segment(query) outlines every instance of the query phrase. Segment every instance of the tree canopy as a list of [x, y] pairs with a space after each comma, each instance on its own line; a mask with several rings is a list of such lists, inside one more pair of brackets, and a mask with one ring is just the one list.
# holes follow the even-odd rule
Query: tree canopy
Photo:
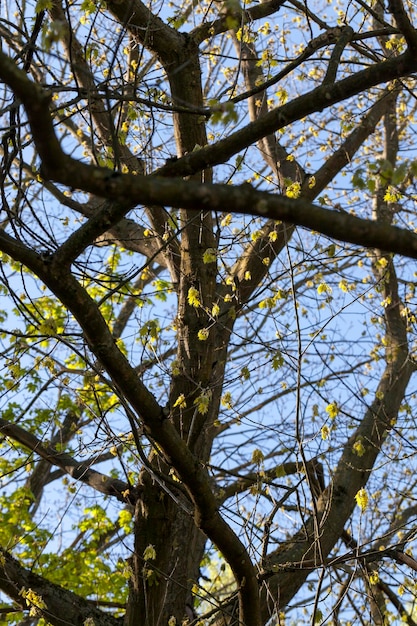
[[1, 138], [0, 333], [2, 364], [0, 375], [0, 624], [79, 626], [271, 625], [329, 623], [416, 624], [415, 543], [417, 514], [415, 425], [417, 201], [416, 108], [417, 14], [412, 0], [365, 1], [115, 0], [11, 0], [0, 9]]

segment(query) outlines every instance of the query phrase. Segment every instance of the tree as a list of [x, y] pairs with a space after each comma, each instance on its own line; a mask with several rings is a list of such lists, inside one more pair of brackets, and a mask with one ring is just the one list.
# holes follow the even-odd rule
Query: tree
[[415, 81], [417, 41], [415, 6], [409, 1], [328, 3], [273, 0], [245, 5], [237, 1], [145, 3], [140, 0], [66, 1], [40, 0], [4, 6], [1, 20], [2, 140], [2, 224], [0, 239], [3, 306], [1, 326], [2, 358], [0, 579], [2, 624], [91, 626], [200, 624], [260, 626], [288, 621], [386, 624], [400, 618], [413, 625], [415, 505], [414, 314], [416, 235]]

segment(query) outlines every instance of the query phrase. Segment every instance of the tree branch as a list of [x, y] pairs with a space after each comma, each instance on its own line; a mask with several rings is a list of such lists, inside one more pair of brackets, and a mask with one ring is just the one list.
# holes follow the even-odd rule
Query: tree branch
[[[207, 39], [230, 30], [230, 20], [228, 20], [227, 15], [209, 22], [205, 22], [199, 25], [191, 31], [190, 35], [197, 44], [200, 44]], [[252, 6], [241, 12], [240, 21], [240, 25], [243, 26], [244, 24], [251, 23], [256, 20], [264, 18], [277, 12], [285, 2], [285, 0], [270, 0], [261, 4]]]
[[78, 462], [65, 452], [58, 452], [53, 448], [42, 443], [36, 436], [17, 425], [0, 418], [0, 432], [16, 441], [49, 462], [49, 463], [58, 467], [75, 479], [83, 483], [108, 496], [114, 496], [120, 501], [126, 503], [134, 503], [136, 497], [132, 492], [132, 487], [127, 483], [118, 479], [109, 477], [96, 470], [92, 470], [89, 464], [84, 462]]
[[417, 53], [417, 31], [413, 26], [404, 8], [402, 0], [388, 0], [388, 11], [391, 12], [400, 31], [404, 36], [410, 51], [415, 54]]
[[[102, 611], [97, 608], [89, 601], [74, 593], [55, 584], [25, 568], [7, 552], [0, 548], [0, 589], [16, 602], [22, 610], [31, 609], [35, 615], [44, 617], [45, 621], [55, 626], [83, 626], [90, 621], [101, 626], [120, 626], [120, 621], [107, 612]], [[29, 592], [35, 592], [36, 598]]]
[[[368, 247], [375, 247], [417, 258], [417, 236], [405, 230], [365, 220], [346, 214], [336, 213], [297, 199], [292, 199], [254, 190], [250, 185], [243, 185], [233, 188], [227, 185], [205, 185], [192, 181], [170, 180], [119, 173], [78, 162], [63, 153], [54, 132], [47, 105], [50, 99], [40, 87], [29, 80], [4, 53], [0, 52], [0, 76], [14, 89], [25, 105], [36, 145], [43, 162], [45, 174], [56, 181], [120, 202], [119, 206], [110, 210], [107, 219], [116, 221], [113, 211], [119, 218], [120, 205], [125, 206], [124, 202], [166, 205], [193, 209], [220, 211], [227, 205], [232, 212], [261, 216], [301, 225], [337, 239]], [[378, 68], [394, 66], [398, 74], [397, 62], [401, 59], [405, 68], [412, 65], [406, 54], [396, 59], [378, 64]], [[349, 78], [334, 85], [322, 87], [314, 91], [322, 93], [326, 87], [332, 91], [353, 79]], [[374, 67], [360, 72], [355, 78], [368, 77]], [[257, 125], [276, 112], [271, 112], [251, 125]], [[203, 148], [192, 155], [197, 155], [207, 149]], [[302, 96], [296, 100], [307, 98]]]
[[382, 61], [330, 85], [322, 85], [307, 93], [295, 98], [286, 104], [274, 109], [261, 118], [232, 133], [226, 138], [183, 157], [176, 162], [165, 166], [159, 170], [158, 174], [166, 176], [184, 176], [200, 170], [209, 165], [214, 165], [226, 162], [231, 157], [263, 137], [313, 113], [320, 112], [334, 104], [345, 100], [376, 85], [386, 83], [398, 78], [406, 76], [416, 70], [417, 64], [415, 56], [408, 51], [397, 57]]
[[[315, 185], [309, 192], [313, 192], [315, 197], [324, 190], [329, 183], [342, 168], [349, 163], [354, 155], [367, 138], [373, 133], [378, 123], [386, 111], [392, 99], [396, 97], [397, 88], [393, 89], [386, 89], [375, 103], [369, 110], [355, 129], [350, 133], [339, 147], [330, 156], [326, 161], [314, 174]], [[308, 183], [307, 179], [303, 186], [303, 192], [307, 191]], [[313, 199], [311, 195], [307, 195], [308, 199]]]
[[182, 33], [168, 25], [159, 17], [154, 14], [139, 0], [110, 0], [107, 4], [108, 8], [116, 17], [120, 24], [127, 28], [134, 38], [156, 53], [163, 64], [168, 65], [176, 60], [178, 50], [184, 47], [187, 37]]
[[[397, 253], [417, 259], [417, 235], [412, 232], [393, 226], [359, 218], [349, 214], [323, 208], [302, 199], [294, 199], [257, 191], [247, 184], [237, 186], [200, 184], [193, 181], [171, 180], [130, 176], [113, 177], [107, 170], [96, 168], [79, 163], [72, 163], [73, 177], [80, 187], [98, 195], [106, 196], [113, 199], [122, 196], [135, 198], [136, 202], [156, 203], [178, 207], [221, 212], [226, 205], [230, 212], [257, 216], [299, 225], [339, 240], [366, 247], [376, 247], [393, 253]], [[116, 221], [118, 215], [114, 216], [111, 209], [108, 215], [108, 221]], [[68, 184], [68, 176], [61, 176], [61, 182]]]
[[154, 397], [140, 380], [135, 370], [117, 346], [95, 302], [71, 274], [60, 264], [54, 263], [52, 259], [44, 261], [41, 256], [26, 249], [22, 244], [16, 245], [13, 239], [4, 233], [0, 233], [0, 247], [17, 260], [24, 263], [38, 275], [74, 316], [82, 328], [89, 347], [109, 374], [117, 383], [116, 387], [138, 415], [142, 418], [146, 434], [162, 448], [168, 463], [173, 465], [186, 487], [195, 508], [195, 523], [219, 549], [231, 566], [239, 587], [243, 614], [248, 623], [260, 626], [260, 613], [259, 608], [252, 598], [258, 598], [258, 586], [254, 568], [244, 545], [220, 514], [218, 503], [212, 490], [207, 472], [194, 455], [179, 434], [169, 416], [159, 405]]

